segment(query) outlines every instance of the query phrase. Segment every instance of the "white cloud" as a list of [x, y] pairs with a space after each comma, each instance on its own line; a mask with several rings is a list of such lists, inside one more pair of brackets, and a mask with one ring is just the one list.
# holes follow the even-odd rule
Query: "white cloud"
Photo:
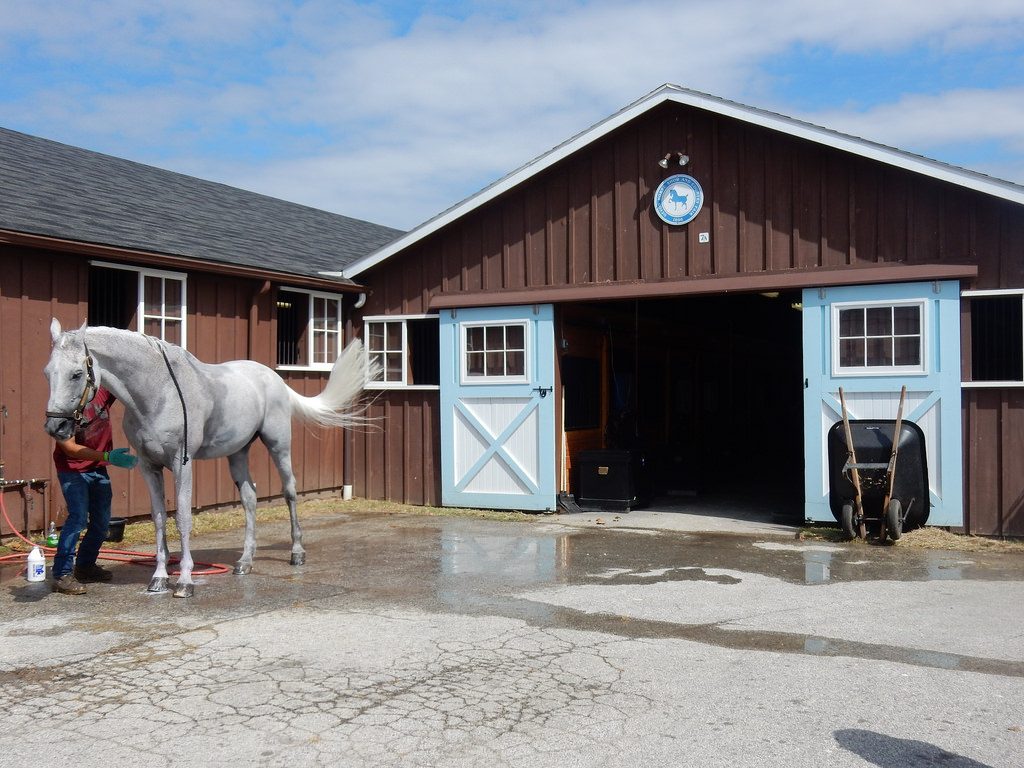
[[[29, 45], [57, 62], [90, 68], [87, 76], [48, 83], [27, 94], [6, 96], [0, 83], [0, 125], [12, 114], [40, 116], [10, 127], [53, 135], [34, 126], [60, 127], [60, 139], [392, 225], [411, 227], [667, 81], [751, 104], [793, 113], [771, 95], [773, 80], [763, 67], [803, 46], [847, 53], [890, 55], [914, 44], [947, 51], [1008, 45], [1024, 37], [1024, 6], [1017, 0], [969, 4], [956, 0], [866, 0], [857, 4], [804, 0], [695, 2], [690, 0], [509, 5], [495, 2], [471, 2], [463, 19], [426, 15], [407, 23], [390, 19], [388, 6], [316, 0], [300, 3], [283, 0], [157, 0], [141, 5], [130, 0], [112, 0], [106, 4], [1, 0], [0, 34], [1, 67], [12, 58], [11, 45]], [[990, 141], [1023, 155], [1021, 89], [976, 88], [926, 96], [927, 82], [919, 93], [895, 94], [889, 103], [863, 110], [829, 110], [802, 116], [820, 124], [916, 151], [962, 142]], [[231, 146], [233, 131], [241, 131], [247, 144]], [[96, 73], [97, 61], [114, 69]]]
[[1024, 86], [999, 89], [961, 89], [934, 95], [908, 94], [895, 102], [879, 105], [863, 111], [829, 111], [802, 116], [813, 122], [856, 135], [871, 136], [877, 140], [899, 147], [915, 146], [924, 148], [941, 146], [954, 142], [977, 141], [1013, 142], [1018, 150], [1024, 150]]

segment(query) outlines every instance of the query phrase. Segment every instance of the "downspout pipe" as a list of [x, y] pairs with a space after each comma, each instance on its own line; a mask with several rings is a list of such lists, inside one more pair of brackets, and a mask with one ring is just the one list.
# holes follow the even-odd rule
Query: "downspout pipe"
[[[354, 432], [349, 428], [344, 428], [343, 447], [343, 476], [342, 499], [346, 501], [353, 499], [353, 456], [355, 448]], [[354, 325], [350, 311], [345, 318], [344, 337], [350, 340], [354, 337]], [[359, 308], [365, 303], [365, 294], [360, 294], [359, 300], [352, 307]]]

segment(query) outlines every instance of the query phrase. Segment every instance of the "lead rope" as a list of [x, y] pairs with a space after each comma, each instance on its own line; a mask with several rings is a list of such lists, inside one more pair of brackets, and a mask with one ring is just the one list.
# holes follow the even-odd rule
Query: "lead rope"
[[162, 355], [171, 378], [179, 397], [183, 412], [184, 440], [182, 450], [182, 466], [188, 463], [189, 459], [187, 448], [188, 444], [188, 422], [187, 411], [182, 391], [170, 363], [163, 345], [154, 339]]

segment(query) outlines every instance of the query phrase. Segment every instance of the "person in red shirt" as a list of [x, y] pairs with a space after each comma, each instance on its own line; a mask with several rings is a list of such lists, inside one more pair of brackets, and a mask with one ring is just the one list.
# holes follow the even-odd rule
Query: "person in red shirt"
[[[112, 490], [106, 467], [108, 463], [130, 469], [138, 463], [127, 448], [113, 449], [113, 444], [109, 410], [116, 398], [100, 386], [91, 402], [85, 406], [82, 420], [73, 436], [56, 444], [53, 455], [58, 478], [69, 514], [61, 530], [52, 568], [53, 588], [56, 592], [79, 595], [87, 592], [83, 582], [111, 581], [112, 573], [96, 564], [99, 552], [107, 533], [111, 511]], [[79, 536], [84, 529], [86, 533], [79, 546]]]

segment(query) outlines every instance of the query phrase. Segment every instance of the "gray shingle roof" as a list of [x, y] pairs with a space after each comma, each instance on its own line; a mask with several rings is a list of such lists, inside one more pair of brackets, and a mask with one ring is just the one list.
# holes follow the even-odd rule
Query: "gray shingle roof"
[[220, 184], [0, 128], [0, 229], [244, 266], [313, 277], [324, 271], [337, 271], [400, 236], [402, 231]]

